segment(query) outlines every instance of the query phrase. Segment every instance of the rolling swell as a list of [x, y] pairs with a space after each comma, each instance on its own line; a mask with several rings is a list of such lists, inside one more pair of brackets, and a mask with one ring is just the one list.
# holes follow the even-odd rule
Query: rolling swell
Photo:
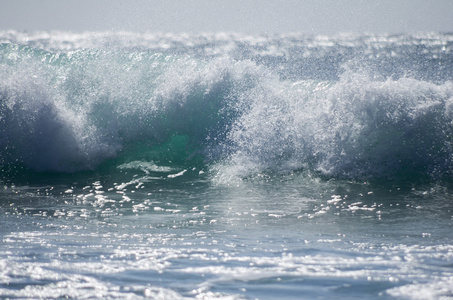
[[209, 167], [220, 181], [251, 176], [263, 173], [276, 174], [305, 170], [316, 172], [324, 176], [358, 179], [403, 177], [407, 176], [450, 177], [453, 165], [452, 160], [453, 82], [433, 82], [407, 76], [395, 78], [375, 76], [362, 69], [358, 70], [347, 65], [337, 79], [285, 79], [273, 68], [249, 59], [234, 59], [228, 56], [202, 59], [189, 56], [130, 49], [96, 50], [76, 50], [65, 53], [47, 51], [15, 44], [1, 44], [0, 49], [0, 163], [4, 172], [21, 168], [38, 172], [75, 172], [98, 169], [105, 162], [121, 163], [144, 160], [164, 165], [173, 164], [186, 165], [201, 164]]

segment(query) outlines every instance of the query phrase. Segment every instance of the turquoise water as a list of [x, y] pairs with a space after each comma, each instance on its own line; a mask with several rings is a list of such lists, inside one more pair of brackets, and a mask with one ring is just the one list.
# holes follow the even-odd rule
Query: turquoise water
[[113, 33], [11, 32], [0, 33], [0, 158], [1, 172], [0, 211], [0, 295], [4, 298], [34, 298], [271, 299], [355, 298], [380, 299], [447, 299], [453, 297], [452, 192], [452, 166], [453, 36], [448, 34], [312, 37], [308, 36], [168, 35]]

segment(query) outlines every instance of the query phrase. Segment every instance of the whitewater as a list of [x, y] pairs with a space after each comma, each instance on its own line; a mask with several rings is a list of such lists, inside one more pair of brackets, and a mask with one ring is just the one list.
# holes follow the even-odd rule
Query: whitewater
[[116, 32], [0, 31], [0, 298], [213, 299], [452, 299], [453, 291], [453, 33], [392, 34], [340, 34], [328, 37], [299, 34], [249, 35], [236, 33], [178, 34]]

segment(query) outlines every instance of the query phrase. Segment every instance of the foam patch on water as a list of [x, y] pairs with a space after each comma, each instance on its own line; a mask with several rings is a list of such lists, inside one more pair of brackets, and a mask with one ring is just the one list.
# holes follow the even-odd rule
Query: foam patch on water
[[139, 161], [134, 161], [132, 162], [123, 164], [118, 166], [118, 169], [137, 169], [141, 170], [147, 174], [151, 172], [164, 173], [166, 173], [174, 171], [174, 168], [166, 166], [160, 166], [154, 163], [155, 162]]

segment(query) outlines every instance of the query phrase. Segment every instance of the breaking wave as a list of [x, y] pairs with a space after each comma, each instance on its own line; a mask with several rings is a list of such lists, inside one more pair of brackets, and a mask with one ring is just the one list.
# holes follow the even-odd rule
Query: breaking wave
[[44, 50], [25, 45], [5, 43], [0, 45], [0, 163], [5, 174], [20, 167], [38, 172], [73, 172], [95, 170], [105, 163], [122, 164], [134, 161], [148, 161], [158, 164], [203, 165], [212, 170], [217, 178], [247, 177], [263, 173], [285, 173], [303, 170], [316, 172], [324, 176], [359, 179], [406, 176], [427, 176], [444, 177], [450, 175], [453, 167], [452, 123], [453, 119], [453, 82], [448, 80], [432, 82], [415, 76], [379, 76], [350, 62], [343, 64], [337, 78], [298, 78], [282, 76], [275, 57], [275, 64], [261, 64], [253, 59], [240, 59], [226, 55], [203, 58], [181, 54], [168, 54], [144, 49], [78, 49], [65, 52]]

